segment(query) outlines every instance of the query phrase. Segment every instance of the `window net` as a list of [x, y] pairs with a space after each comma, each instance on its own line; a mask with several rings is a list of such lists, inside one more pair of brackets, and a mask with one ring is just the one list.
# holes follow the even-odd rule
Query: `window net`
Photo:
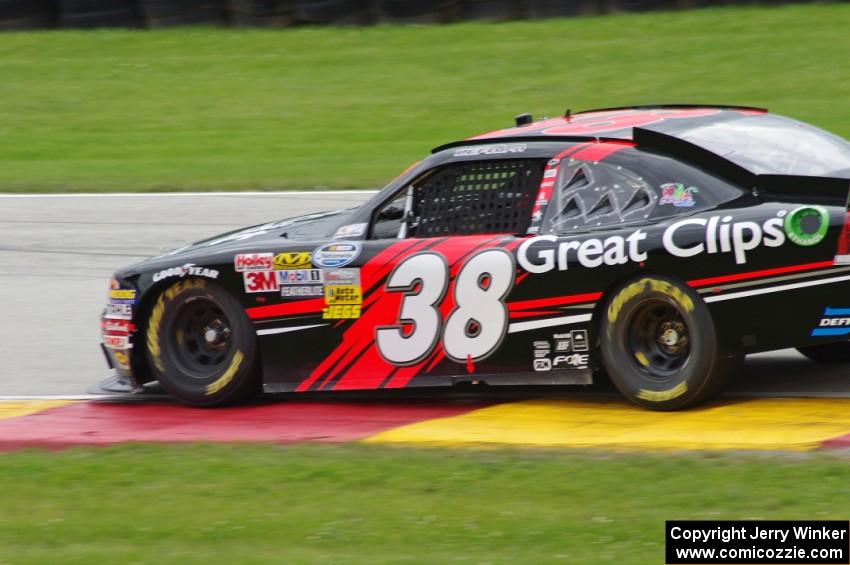
[[457, 163], [439, 170], [415, 187], [414, 200], [414, 214], [418, 220], [415, 229], [415, 237], [429, 237], [460, 234], [501, 233], [525, 233], [531, 221], [531, 214], [542, 177], [546, 161], [542, 159], [512, 159]]

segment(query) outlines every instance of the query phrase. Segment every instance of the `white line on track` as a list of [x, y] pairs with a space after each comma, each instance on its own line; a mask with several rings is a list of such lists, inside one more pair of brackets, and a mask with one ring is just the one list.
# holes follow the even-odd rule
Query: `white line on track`
[[241, 191], [219, 192], [214, 191], [202, 192], [144, 192], [134, 193], [130, 192], [102, 193], [40, 193], [36, 194], [16, 193], [0, 193], [0, 198], [100, 198], [123, 197], [169, 197], [202, 196], [272, 196], [276, 195], [283, 196], [287, 195], [310, 196], [332, 196], [350, 194], [375, 194], [379, 190], [346, 190], [303, 191]]

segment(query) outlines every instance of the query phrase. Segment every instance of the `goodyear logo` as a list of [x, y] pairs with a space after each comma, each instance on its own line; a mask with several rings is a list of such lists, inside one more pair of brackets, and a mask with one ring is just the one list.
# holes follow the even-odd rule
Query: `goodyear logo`
[[336, 286], [326, 286], [324, 290], [326, 304], [330, 305], [341, 304], [362, 304], [362, 294], [361, 287], [354, 285], [338, 285]]
[[304, 269], [308, 269], [312, 267], [311, 262], [312, 257], [310, 252], [288, 252], [275, 255], [273, 262], [274, 269], [277, 270]]

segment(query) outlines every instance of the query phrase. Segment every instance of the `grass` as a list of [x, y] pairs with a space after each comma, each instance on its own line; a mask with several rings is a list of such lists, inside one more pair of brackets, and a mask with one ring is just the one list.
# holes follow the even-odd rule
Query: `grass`
[[468, 23], [447, 26], [274, 30], [191, 29], [154, 31], [73, 31], [0, 34], [0, 191], [93, 191], [347, 187], [379, 187], [436, 145], [511, 124], [513, 115], [525, 111], [556, 116], [571, 109], [654, 102], [717, 102], [764, 106], [850, 137], [850, 114], [843, 110], [850, 70], [844, 55], [850, 51], [850, 4], [733, 8], [494, 24]]
[[56, 453], [29, 451], [3, 455], [0, 461], [0, 561], [36, 563], [154, 562], [317, 562], [373, 563], [470, 561], [500, 563], [662, 563], [665, 519], [846, 519], [850, 501], [850, 461], [835, 456], [699, 455], [604, 455], [572, 451], [425, 450], [356, 445], [244, 446], [135, 446], [100, 449], [77, 449]]

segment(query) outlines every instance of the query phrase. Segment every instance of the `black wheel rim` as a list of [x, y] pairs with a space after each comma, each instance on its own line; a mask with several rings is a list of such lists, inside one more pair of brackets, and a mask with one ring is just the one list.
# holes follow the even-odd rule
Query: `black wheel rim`
[[174, 343], [175, 353], [175, 360], [182, 373], [193, 378], [207, 379], [218, 375], [229, 359], [234, 346], [230, 322], [219, 305], [211, 299], [200, 297], [186, 302], [175, 315], [170, 343]]
[[650, 379], [661, 382], [668, 381], [676, 375], [687, 362], [690, 356], [690, 335], [681, 311], [672, 303], [659, 299], [651, 299], [640, 303], [634, 311], [627, 325], [627, 345], [631, 358], [639, 370]]

